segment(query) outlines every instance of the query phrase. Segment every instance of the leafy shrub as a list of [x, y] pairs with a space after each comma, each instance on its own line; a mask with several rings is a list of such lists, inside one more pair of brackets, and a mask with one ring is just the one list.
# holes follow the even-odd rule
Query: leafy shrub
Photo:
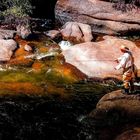
[[0, 0], [0, 8], [1, 14], [5, 15], [3, 16], [8, 15], [12, 15], [16, 17], [22, 17], [26, 16], [31, 13], [32, 13], [32, 9], [33, 7], [31, 5], [30, 0]]

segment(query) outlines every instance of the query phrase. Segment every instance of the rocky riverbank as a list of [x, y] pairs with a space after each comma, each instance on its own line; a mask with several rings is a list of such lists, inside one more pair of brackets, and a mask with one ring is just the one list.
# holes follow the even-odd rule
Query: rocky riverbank
[[[18, 18], [8, 16], [1, 20], [0, 25], [0, 76], [0, 139], [24, 139], [28, 140], [32, 139], [43, 140], [47, 139], [52, 140], [128, 140], [139, 139], [140, 130], [139, 109], [139, 82], [135, 83], [137, 90], [136, 94], [128, 95], [121, 94], [121, 71], [115, 71], [114, 68], [117, 64], [113, 61], [120, 56], [119, 46], [123, 44], [127, 46], [133, 53], [135, 58], [135, 63], [138, 69], [138, 77], [140, 67], [139, 58], [140, 44], [139, 31], [139, 15], [136, 10], [124, 12], [120, 10], [116, 11], [113, 7], [113, 3], [96, 0], [83, 0], [79, 1], [69, 0], [68, 1], [58, 0], [56, 6], [56, 15], [54, 15], [55, 0], [48, 3], [47, 15], [44, 11], [45, 7], [44, 0], [40, 3], [36, 0], [33, 4], [37, 5], [36, 10], [34, 8], [32, 17]], [[55, 25], [54, 20], [55, 16], [57, 20], [61, 23], [55, 26], [54, 30], [49, 30]]]

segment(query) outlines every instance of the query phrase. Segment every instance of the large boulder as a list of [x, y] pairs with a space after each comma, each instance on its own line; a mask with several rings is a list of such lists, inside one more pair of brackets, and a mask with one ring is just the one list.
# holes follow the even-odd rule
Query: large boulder
[[89, 25], [81, 23], [75, 22], [68, 22], [62, 27], [61, 32], [63, 39], [78, 43], [83, 42], [88, 42], [92, 41], [93, 38], [91, 28]]
[[17, 48], [17, 43], [12, 39], [7, 40], [1, 39], [0, 40], [0, 61], [9, 61], [12, 55], [13, 55], [13, 51]]
[[104, 40], [103, 41], [95, 42], [88, 42], [75, 45], [67, 48], [66, 51], [64, 48], [62, 52], [65, 57], [66, 62], [67, 62], [75, 66], [76, 67], [85, 74], [90, 77], [96, 77], [105, 78], [109, 77], [121, 79], [122, 70], [115, 70], [114, 68], [117, 64], [114, 60], [121, 56], [122, 54], [120, 51], [120, 45], [124, 44], [124, 45], [128, 46], [133, 53], [135, 59], [135, 63], [138, 69], [140, 69], [140, 61], [139, 63], [140, 57], [140, 48], [139, 48], [132, 42], [128, 40], [122, 39], [116, 37], [108, 36], [104, 36]]
[[109, 115], [113, 118], [111, 119], [116, 119], [112, 117], [114, 117], [114, 115], [121, 117], [125, 117], [130, 118], [132, 117], [139, 118], [140, 114], [140, 98], [139, 94], [131, 94], [129, 95], [123, 94], [121, 90], [116, 90], [118, 91], [114, 91], [103, 96], [99, 101], [96, 106], [96, 108], [92, 113], [91, 111], [90, 116], [96, 118], [96, 119], [100, 118], [105, 119], [103, 118], [109, 117]]
[[104, 1], [96, 0], [58, 0], [56, 6], [56, 18], [63, 24], [69, 21], [81, 22], [82, 23], [88, 24], [92, 26], [92, 31], [94, 32], [108, 34], [116, 34], [126, 34], [131, 33], [136, 31], [140, 31], [140, 14], [135, 9], [131, 11], [124, 12], [117, 10], [113, 8], [113, 3]]
[[135, 140], [140, 138], [139, 117], [140, 119], [140, 98], [139, 94], [131, 94], [129, 95], [123, 94], [121, 90], [117, 90], [107, 94], [102, 97], [97, 104], [95, 109], [89, 114], [89, 117], [96, 122], [96, 125], [100, 127], [96, 127], [99, 133], [99, 139], [104, 140]]

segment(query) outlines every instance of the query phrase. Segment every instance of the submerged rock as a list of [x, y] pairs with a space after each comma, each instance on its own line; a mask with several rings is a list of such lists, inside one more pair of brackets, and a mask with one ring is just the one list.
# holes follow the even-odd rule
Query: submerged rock
[[36, 54], [25, 56], [25, 58], [27, 58], [28, 60], [28, 58], [40, 60], [44, 58], [52, 57], [58, 55], [58, 53], [56, 52], [51, 52], [47, 53]]

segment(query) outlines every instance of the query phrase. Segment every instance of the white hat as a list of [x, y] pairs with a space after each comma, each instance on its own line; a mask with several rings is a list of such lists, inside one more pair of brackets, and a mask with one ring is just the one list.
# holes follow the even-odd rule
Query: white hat
[[129, 48], [123, 45], [121, 45], [120, 48], [120, 50], [127, 51], [129, 50]]

